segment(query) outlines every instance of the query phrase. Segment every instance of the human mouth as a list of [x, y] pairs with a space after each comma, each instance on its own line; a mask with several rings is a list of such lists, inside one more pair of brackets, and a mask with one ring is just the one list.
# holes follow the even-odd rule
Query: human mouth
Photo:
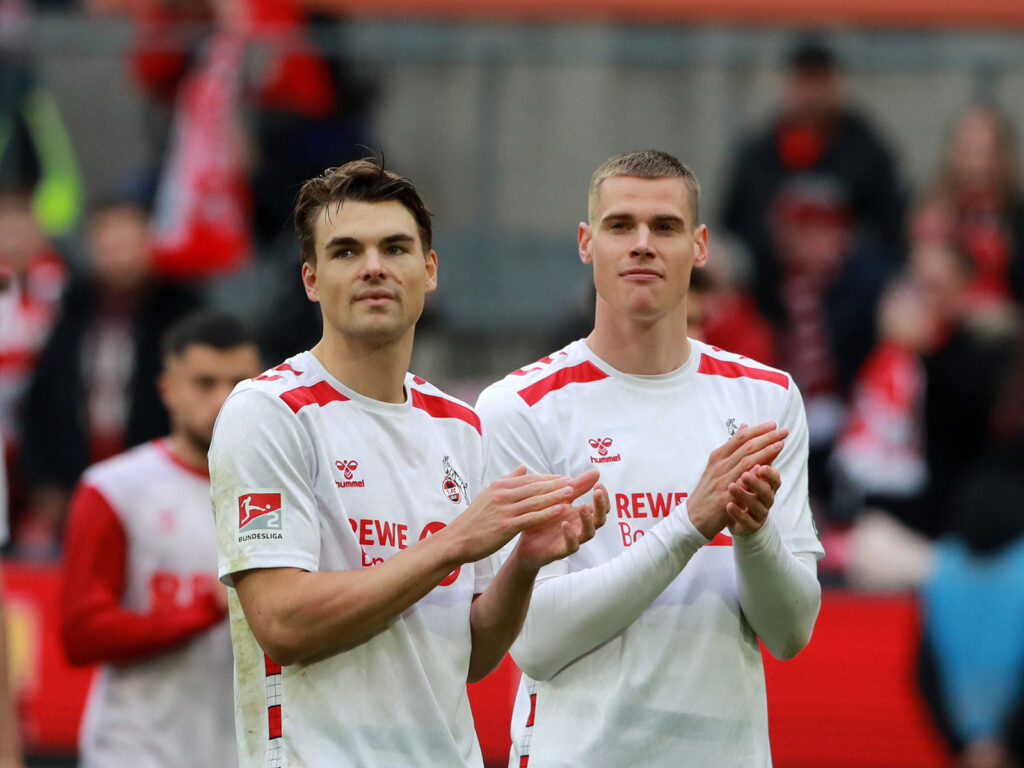
[[382, 306], [394, 300], [394, 296], [390, 292], [383, 290], [371, 290], [358, 295], [355, 302], [368, 306]]
[[661, 279], [661, 274], [655, 270], [643, 268], [633, 268], [621, 272], [620, 276], [628, 280], [642, 282], [647, 282]]

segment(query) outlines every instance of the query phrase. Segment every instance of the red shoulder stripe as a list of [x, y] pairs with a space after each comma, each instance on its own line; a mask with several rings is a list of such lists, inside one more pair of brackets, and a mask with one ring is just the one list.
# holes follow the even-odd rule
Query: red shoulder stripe
[[550, 364], [557, 357], [564, 356], [569, 354], [563, 350], [561, 350], [556, 353], [541, 358], [529, 366], [524, 367], [511, 372], [510, 375], [514, 375], [521, 376], [541, 369], [542, 365]]
[[326, 382], [322, 381], [310, 386], [297, 387], [280, 394], [281, 399], [296, 413], [302, 408], [308, 405], [317, 405], [322, 407], [331, 402], [341, 402], [349, 399], [333, 388]]
[[[269, 373], [271, 372], [269, 370], [261, 375], [254, 378], [255, 381], [271, 381], [280, 380], [284, 378], [283, 376]], [[271, 369], [272, 371], [286, 371], [296, 375], [301, 375], [302, 372], [296, 370], [286, 363], [283, 363]]]
[[703, 354], [697, 372], [701, 374], [715, 375], [730, 378], [749, 378], [767, 381], [788, 389], [789, 383], [788, 376], [778, 371], [767, 370], [745, 366], [739, 363], [720, 360]]
[[473, 410], [465, 406], [442, 397], [423, 393], [413, 388], [412, 393], [412, 406], [426, 412], [431, 416], [437, 418], [455, 418], [470, 424], [477, 432], [481, 434], [481, 424], [478, 416]]
[[533, 406], [548, 394], [572, 383], [583, 383], [607, 378], [608, 374], [602, 371], [588, 360], [574, 366], [562, 369], [550, 375], [519, 391], [519, 395], [529, 406]]

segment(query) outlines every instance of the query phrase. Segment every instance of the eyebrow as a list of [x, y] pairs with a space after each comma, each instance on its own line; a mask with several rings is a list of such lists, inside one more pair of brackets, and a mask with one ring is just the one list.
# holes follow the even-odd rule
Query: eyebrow
[[[623, 221], [635, 221], [637, 218], [634, 214], [626, 212], [612, 212], [601, 218], [600, 223]], [[655, 223], [678, 223], [686, 227], [687, 225], [685, 218], [672, 214], [662, 214], [651, 217], [651, 221]]]
[[[350, 236], [338, 235], [330, 238], [325, 244], [323, 248], [328, 249], [338, 247], [350, 247], [364, 244], [362, 240]], [[410, 243], [415, 242], [414, 236], [408, 233], [400, 232], [381, 237], [380, 244], [387, 245], [401, 243]]]

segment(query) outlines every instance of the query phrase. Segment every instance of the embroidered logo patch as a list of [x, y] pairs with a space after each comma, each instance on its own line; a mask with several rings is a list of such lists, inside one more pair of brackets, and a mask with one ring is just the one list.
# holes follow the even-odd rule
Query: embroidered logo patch
[[609, 437], [604, 437], [600, 438], [591, 438], [588, 443], [592, 450], [596, 451], [598, 455], [589, 457], [592, 463], [604, 463], [621, 461], [621, 454], [609, 455], [609, 451], [613, 443], [613, 439]]
[[450, 457], [445, 456], [443, 460], [443, 465], [444, 477], [442, 483], [442, 489], [449, 500], [455, 504], [459, 504], [468, 494], [468, 486], [464, 480], [455, 469], [451, 463]]
[[337, 488], [365, 487], [365, 480], [355, 478], [355, 474], [359, 466], [358, 462], [353, 459], [343, 459], [335, 461], [335, 465], [338, 470], [342, 472], [344, 480], [335, 480]]

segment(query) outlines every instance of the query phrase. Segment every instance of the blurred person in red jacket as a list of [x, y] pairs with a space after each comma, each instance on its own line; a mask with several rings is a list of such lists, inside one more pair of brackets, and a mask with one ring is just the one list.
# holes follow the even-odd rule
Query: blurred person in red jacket
[[32, 210], [31, 191], [16, 188], [0, 190], [0, 277], [7, 288], [0, 293], [0, 431], [3, 435], [4, 462], [8, 480], [9, 510], [12, 518], [18, 518], [25, 507], [25, 492], [20, 473], [20, 452], [21, 448], [19, 411], [33, 371], [56, 318], [60, 297], [67, 279], [67, 269], [62, 257], [44, 235]]
[[68, 527], [62, 605], [62, 637], [71, 663], [103, 665], [90, 693], [80, 736], [81, 768], [133, 768], [144, 765], [165, 768], [220, 768], [237, 763], [233, 718], [232, 657], [224, 588], [216, 582], [216, 535], [211, 509], [207, 454], [217, 414], [236, 383], [260, 373], [259, 355], [251, 334], [232, 317], [204, 311], [180, 321], [165, 334], [159, 389], [171, 416], [170, 435], [146, 443], [91, 467], [80, 481], [72, 500]]

